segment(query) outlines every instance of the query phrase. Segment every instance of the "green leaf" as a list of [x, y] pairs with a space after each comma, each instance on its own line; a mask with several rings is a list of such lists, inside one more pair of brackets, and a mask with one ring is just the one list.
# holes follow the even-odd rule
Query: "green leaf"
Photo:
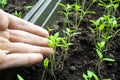
[[87, 75], [83, 73], [83, 77], [85, 80], [89, 80]]
[[105, 41], [101, 41], [100, 43], [102, 47], [103, 48], [105, 44]]
[[76, 11], [79, 11], [80, 10], [80, 6], [77, 4], [74, 5]]
[[33, 7], [34, 6], [24, 6], [25, 10], [27, 11]]
[[92, 22], [96, 27], [98, 25], [96, 21], [94, 20], [90, 20], [91, 24]]
[[93, 76], [95, 79], [95, 80], [99, 80], [98, 76], [94, 73]]
[[103, 58], [104, 61], [107, 61], [114, 62], [115, 60], [111, 58]]
[[100, 60], [104, 59], [103, 58], [103, 55], [97, 48], [96, 51]]
[[104, 38], [107, 42], [111, 37], [112, 39], [112, 36], [104, 35], [105, 34], [101, 35], [103, 39]]
[[47, 58], [45, 58], [44, 63], [44, 67], [47, 68], [49, 63], [49, 59]]
[[88, 69], [87, 73], [90, 80], [93, 76], [95, 80], [99, 80], [99, 79], [95, 73], [89, 70]]
[[118, 34], [116, 33], [120, 32], [120, 30], [119, 28], [116, 32], [115, 30], [115, 34]]
[[106, 7], [107, 5], [102, 3], [98, 3], [99, 6], [107, 8]]
[[116, 10], [118, 8], [119, 4], [114, 4], [114, 9]]
[[104, 47], [105, 43], [105, 41], [102, 41], [97, 43], [98, 48], [102, 49]]
[[58, 3], [58, 5], [63, 7], [66, 8], [67, 8], [64, 4], [60, 3]]
[[18, 73], [17, 76], [18, 80], [24, 80]]
[[105, 25], [104, 23], [99, 26], [99, 30], [102, 31], [104, 29]]
[[59, 32], [58, 32], [54, 34], [54, 39], [57, 39], [59, 36]]
[[53, 48], [55, 46], [52, 41], [53, 40], [49, 40], [48, 38], [48, 45]]
[[87, 74], [89, 78], [92, 78], [93, 73], [89, 70], [87, 70]]
[[93, 0], [92, 3], [96, 2], [98, 0]]
[[72, 9], [73, 6], [69, 4], [67, 4], [67, 9], [66, 7], [67, 10]]
[[93, 28], [89, 27], [88, 28], [92, 31], [90, 32], [95, 33], [95, 30]]

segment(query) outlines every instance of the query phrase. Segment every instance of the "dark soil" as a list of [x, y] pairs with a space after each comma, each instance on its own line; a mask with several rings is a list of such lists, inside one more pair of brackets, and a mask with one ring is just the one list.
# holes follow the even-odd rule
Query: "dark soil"
[[34, 4], [39, 0], [7, 0], [8, 2], [6, 3], [8, 3], [5, 7], [5, 11], [10, 13], [14, 15], [15, 11], [22, 12], [23, 14], [23, 18], [27, 13], [28, 11], [25, 10], [25, 6], [34, 6]]
[[[95, 52], [95, 47], [93, 43], [93, 39], [92, 34], [88, 28], [89, 26], [93, 26], [92, 25], [89, 21], [91, 19], [96, 19], [100, 17], [103, 13], [103, 9], [97, 6], [97, 4], [96, 4], [90, 9], [97, 12], [97, 14], [95, 14], [91, 15], [91, 14], [86, 16], [83, 20], [79, 28], [79, 31], [82, 33], [78, 35], [72, 40], [73, 45], [71, 46], [70, 47], [68, 51], [68, 56], [64, 66], [63, 70], [60, 70], [59, 68], [55, 71], [56, 79], [57, 80], [84, 80], [82, 76], [83, 73], [86, 73], [87, 70], [91, 70], [98, 74], [97, 68], [96, 66], [98, 62], [98, 57]], [[115, 38], [111, 44], [111, 49], [108, 54], [107, 57], [111, 57], [115, 59], [116, 61], [112, 63], [108, 62], [106, 62], [102, 63], [101, 69], [101, 73], [98, 76], [101, 78], [110, 78], [113, 80], [120, 80], [120, 54], [120, 32]], [[41, 64], [37, 64], [24, 67], [20, 68], [21, 69], [17, 72], [26, 80], [40, 80], [41, 78], [42, 73], [44, 68], [43, 67], [43, 63], [39, 63]], [[24, 0], [8, 0], [13, 3], [11, 5], [10, 3], [8, 9], [4, 9], [7, 10], [11, 10], [8, 12], [13, 13], [14, 13], [15, 10], [12, 10], [11, 7], [16, 9], [17, 10], [21, 11], [21, 9], [24, 13], [24, 7], [20, 8], [19, 7], [21, 6], [15, 7], [15, 3], [17, 5], [21, 5], [21, 2], [22, 2], [23, 2], [23, 6], [27, 4], [28, 6], [28, 2], [32, 3], [31, 2], [30, 0], [23, 1]], [[61, 30], [61, 24], [62, 26], [64, 22], [64, 18], [61, 16], [59, 16], [57, 20], [53, 26], [51, 27], [55, 29], [54, 30], [53, 32], [56, 32]], [[45, 79], [43, 80], [54, 80], [51, 76], [48, 69], [45, 75]], [[74, 1], [74, 0], [70, 0], [72, 4]], [[119, 11], [116, 15], [119, 15], [120, 13]], [[20, 2], [16, 2], [19, 1], [21, 1]], [[32, 5], [31, 3], [30, 5]], [[89, 1], [88, 2], [89, 4]]]

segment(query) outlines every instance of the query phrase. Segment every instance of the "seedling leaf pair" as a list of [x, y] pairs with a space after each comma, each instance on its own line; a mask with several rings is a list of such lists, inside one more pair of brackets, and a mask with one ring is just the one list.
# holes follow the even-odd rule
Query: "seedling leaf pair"
[[85, 80], [91, 80], [93, 77], [95, 80], [99, 80], [98, 76], [93, 72], [89, 70], [87, 70], [87, 74], [83, 73], [83, 76]]

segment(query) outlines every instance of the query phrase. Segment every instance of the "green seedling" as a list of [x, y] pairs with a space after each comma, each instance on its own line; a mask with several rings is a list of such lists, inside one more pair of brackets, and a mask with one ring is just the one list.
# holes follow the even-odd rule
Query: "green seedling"
[[95, 26], [95, 28], [90, 28], [94, 35], [95, 44], [96, 48], [96, 52], [99, 58], [98, 71], [100, 74], [100, 66], [103, 61], [105, 61], [114, 62], [115, 60], [111, 58], [108, 58], [104, 57], [104, 54], [106, 54], [110, 47], [110, 45], [112, 41], [117, 34], [120, 30], [116, 28], [118, 27], [117, 20], [114, 16], [107, 15], [103, 15], [105, 16], [99, 18], [99, 19], [95, 21], [96, 20], [90, 20], [90, 22], [92, 22]]
[[34, 6], [24, 6], [25, 10], [28, 11]]
[[[63, 62], [62, 63], [62, 67], [63, 69], [65, 58], [66, 60], [67, 51], [69, 46], [73, 44], [67, 41], [69, 40], [67, 38], [59, 37], [59, 33], [58, 32], [53, 35], [49, 36], [48, 40], [48, 44], [52, 49], [53, 47], [54, 52], [53, 50], [54, 53], [50, 56], [50, 63], [51, 69], [51, 73], [54, 77], [54, 71], [55, 71], [57, 66], [59, 65], [59, 61], [62, 60]], [[57, 60], [55, 54], [56, 50], [57, 46], [58, 48], [59, 46], [62, 50], [58, 59]], [[63, 56], [63, 61], [62, 59]]]
[[66, 36], [67, 40], [68, 44], [74, 36], [78, 34], [82, 34], [80, 32], [76, 32], [76, 30], [72, 30], [68, 28], [65, 28], [67, 29], [63, 31], [63, 33], [67, 34], [63, 36]]
[[93, 80], [94, 79], [95, 80], [99, 80], [98, 76], [93, 72], [89, 70], [87, 70], [87, 74], [83, 73], [83, 76], [84, 80]]
[[54, 30], [55, 29], [53, 29], [48, 26], [46, 27], [48, 31], [49, 32], [50, 32]]
[[[64, 63], [68, 54], [68, 52], [67, 52], [70, 45], [71, 47], [72, 43], [68, 42], [68, 39], [65, 39], [65, 38], [61, 40], [61, 42], [62, 44], [57, 45], [60, 47], [61, 47], [62, 50], [60, 55], [57, 61], [57, 65], [59, 65], [60, 59], [62, 62], [62, 66], [61, 66], [63, 70], [64, 64]], [[63, 60], [62, 58], [63, 56]]]
[[82, 4], [81, 6], [79, 2], [78, 4], [79, 0], [78, 2], [77, 0], [75, 4], [69, 4], [65, 5], [61, 3], [58, 4], [64, 8], [64, 11], [58, 11], [63, 14], [64, 14], [65, 18], [64, 28], [65, 26], [65, 28], [69, 28], [69, 30], [71, 25], [70, 24], [70, 17], [69, 19], [70, 15], [74, 15], [75, 13], [75, 22], [73, 26], [76, 32], [77, 32], [79, 26], [81, 22], [86, 14], [91, 14], [92, 12], [92, 14], [96, 12], [92, 11], [89, 11], [90, 7], [96, 2], [96, 0], [92, 0], [92, 2], [86, 9], [85, 6], [86, 0], [83, 0], [82, 3]]
[[74, 13], [71, 11], [73, 7], [73, 5], [69, 4], [66, 5], [61, 3], [58, 3], [59, 6], [63, 7], [64, 11], [59, 11], [59, 13], [63, 14], [65, 16], [65, 20], [64, 27], [67, 28], [65, 27], [70, 28], [70, 23], [69, 16]]
[[103, 61], [105, 61], [114, 62], [115, 60], [111, 58], [109, 58], [103, 57], [103, 55], [104, 51], [102, 49], [105, 43], [104, 42], [100, 42], [100, 44], [99, 42], [96, 50], [96, 52], [99, 58], [98, 71], [99, 74], [100, 72], [100, 66]]
[[90, 22], [92, 22], [95, 26], [95, 28], [90, 28], [94, 35], [95, 43], [96, 46], [97, 42], [105, 41], [106, 45], [105, 47], [104, 45], [104, 49], [109, 49], [110, 44], [111, 42], [120, 30], [120, 29], [117, 29], [118, 25], [117, 20], [114, 16], [107, 15], [103, 15], [105, 16], [99, 18], [99, 19], [95, 21], [96, 20], [90, 20]]
[[89, 70], [87, 70], [87, 74], [83, 73], [83, 76], [84, 80], [113, 80], [108, 78], [101, 79], [93, 72]]
[[21, 77], [23, 76], [20, 76], [18, 73], [17, 76], [18, 80], [25, 80]]
[[[85, 4], [86, 4], [87, 0], [82, 0], [81, 5], [80, 5], [80, 3], [77, 4], [73, 4], [73, 7], [75, 11], [76, 18], [75, 18], [76, 20], [75, 20], [75, 24], [74, 26], [76, 31], [78, 30], [78, 28], [81, 23], [81, 22], [85, 16], [85, 15], [87, 15], [87, 14], [95, 14], [95, 12], [94, 11], [89, 11], [89, 10], [91, 7], [96, 2], [96, 0], [92, 0], [91, 4], [88, 7], [85, 7]], [[78, 1], [79, 2], [79, 1]], [[80, 14], [80, 15], [79, 15]], [[79, 17], [78, 17], [79, 16]]]
[[55, 69], [56, 71], [56, 65], [57, 67], [56, 63], [56, 59], [55, 55], [56, 49], [61, 43], [61, 42], [64, 38], [59, 37], [59, 33], [58, 32], [53, 35], [50, 35], [48, 38], [48, 44], [52, 49], [53, 47], [53, 52], [50, 56], [50, 60], [51, 72], [52, 76], [56, 76], [54, 74]]
[[7, 5], [7, 0], [0, 0], [0, 4], [2, 9], [4, 10], [6, 3]]
[[20, 18], [24, 17], [23, 16], [23, 13], [21, 12], [15, 11], [14, 15], [15, 13], [15, 17], [16, 16]]
[[99, 0], [101, 1], [97, 4], [100, 6], [104, 8], [105, 10], [104, 14], [110, 15], [114, 15], [115, 17], [115, 13], [117, 9], [119, 6], [120, 0], [110, 0], [107, 2], [103, 1], [105, 0]]
[[46, 70], [48, 67], [49, 63], [49, 59], [47, 58], [45, 58], [44, 61], [44, 69], [41, 80], [43, 80], [45, 75]]

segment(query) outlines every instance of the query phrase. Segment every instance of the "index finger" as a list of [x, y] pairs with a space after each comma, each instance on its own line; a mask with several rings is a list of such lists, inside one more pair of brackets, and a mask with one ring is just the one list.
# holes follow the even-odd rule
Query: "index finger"
[[34, 34], [44, 37], [48, 37], [49, 35], [48, 31], [43, 28], [33, 24], [29, 22], [24, 20], [12, 15], [7, 13], [9, 21], [9, 25], [8, 28], [13, 29], [21, 30]]
[[0, 30], [6, 30], [8, 27], [8, 22], [9, 24], [7, 16], [4, 11], [0, 9]]

